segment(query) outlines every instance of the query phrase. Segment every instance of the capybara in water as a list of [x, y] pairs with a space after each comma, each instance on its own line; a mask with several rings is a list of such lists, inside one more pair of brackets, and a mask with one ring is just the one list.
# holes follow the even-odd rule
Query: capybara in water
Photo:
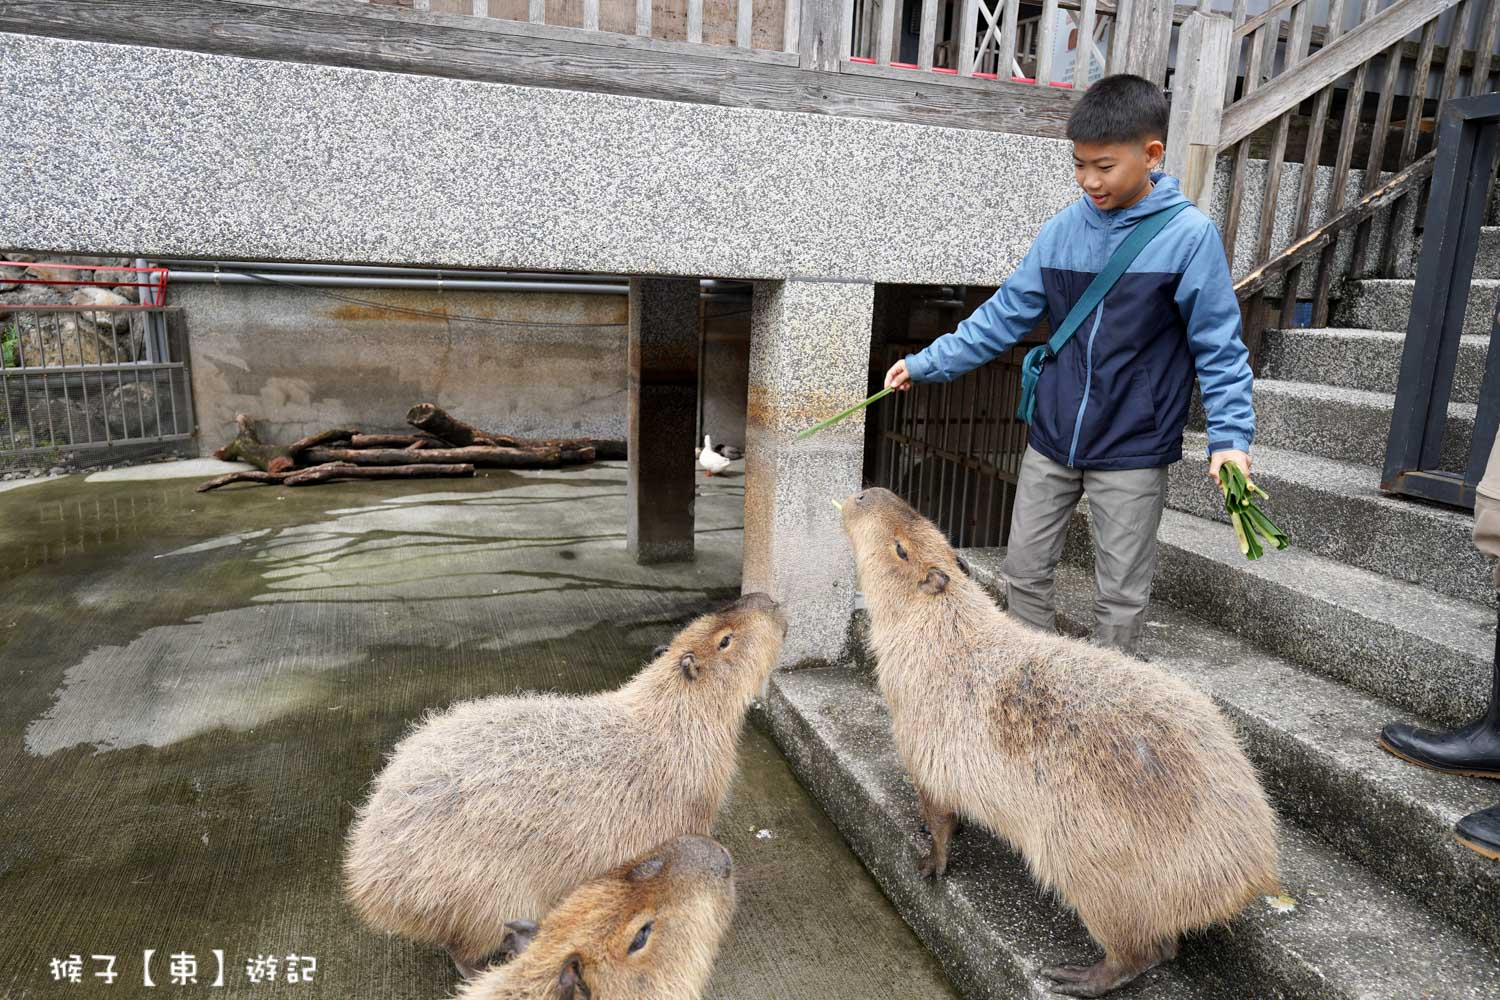
[[747, 710], [775, 664], [787, 625], [778, 605], [764, 594], [752, 594], [690, 623], [624, 687], [584, 698], [544, 694], [493, 697], [465, 702], [425, 718], [397, 745], [351, 829], [345, 862], [346, 890], [356, 910], [374, 928], [446, 948], [461, 971], [470, 974], [503, 943], [508, 922], [537, 920], [575, 886], [678, 835], [707, 835], [737, 767], [737, 742]]
[[722, 936], [735, 910], [731, 857], [714, 839], [685, 835], [577, 887], [544, 917], [539, 932], [519, 956], [474, 978], [460, 991], [460, 1000], [697, 1000], [709, 978]]
[[1106, 954], [1091, 966], [1064, 965], [1043, 970], [1058, 992], [1087, 998], [1102, 995], [1176, 955], [1180, 935], [1233, 917], [1258, 895], [1278, 892], [1278, 839], [1275, 815], [1231, 727], [1207, 696], [1182, 680], [1124, 654], [1033, 629], [1004, 615], [986, 591], [963, 572], [943, 533], [894, 494], [876, 487], [851, 496], [841, 509], [868, 607], [879, 684], [889, 707], [897, 744], [918, 794], [933, 845], [919, 868], [925, 876], [942, 876], [957, 815], [976, 821], [1014, 844], [1039, 882], [1074, 910]]

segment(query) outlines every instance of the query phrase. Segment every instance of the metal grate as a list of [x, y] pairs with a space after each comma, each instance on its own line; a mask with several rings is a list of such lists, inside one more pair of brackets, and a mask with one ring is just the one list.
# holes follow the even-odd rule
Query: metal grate
[[191, 437], [194, 429], [185, 330], [180, 311], [172, 308], [129, 306], [85, 308], [74, 306], [17, 307], [0, 318], [0, 462], [40, 453], [71, 451], [180, 440]]
[[[892, 403], [879, 407], [873, 467], [873, 482], [897, 493], [945, 532], [955, 548], [1005, 545], [1021, 459], [1026, 446], [1028, 427], [1015, 417], [1020, 390], [1020, 362], [1031, 339], [1000, 358], [951, 383], [921, 384], [891, 397]], [[889, 344], [880, 372], [923, 344]]]

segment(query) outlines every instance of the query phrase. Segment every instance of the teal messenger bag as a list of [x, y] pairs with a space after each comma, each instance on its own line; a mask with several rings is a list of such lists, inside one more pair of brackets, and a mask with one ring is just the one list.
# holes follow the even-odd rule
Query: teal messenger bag
[[1103, 269], [1091, 282], [1080, 299], [1071, 308], [1064, 321], [1047, 342], [1035, 347], [1026, 354], [1022, 362], [1022, 386], [1017, 418], [1028, 424], [1032, 422], [1036, 404], [1036, 388], [1047, 361], [1056, 357], [1083, 322], [1100, 304], [1107, 293], [1149, 242], [1180, 212], [1189, 206], [1187, 202], [1162, 209], [1144, 218], [1114, 252]]

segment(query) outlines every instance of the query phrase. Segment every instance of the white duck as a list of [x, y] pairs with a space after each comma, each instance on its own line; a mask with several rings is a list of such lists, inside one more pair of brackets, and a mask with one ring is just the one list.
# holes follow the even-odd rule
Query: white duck
[[699, 454], [698, 461], [699, 466], [705, 470], [705, 476], [712, 476], [725, 470], [729, 465], [731, 460], [719, 454], [713, 450], [710, 436], [706, 434], [703, 446]]

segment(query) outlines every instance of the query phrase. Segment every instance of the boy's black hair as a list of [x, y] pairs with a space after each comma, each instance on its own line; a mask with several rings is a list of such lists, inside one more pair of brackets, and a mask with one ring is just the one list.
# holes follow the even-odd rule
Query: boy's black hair
[[1144, 78], [1129, 74], [1117, 74], [1101, 78], [1088, 89], [1069, 116], [1066, 131], [1067, 139], [1076, 142], [1103, 143], [1165, 140], [1169, 114], [1167, 102], [1160, 88]]

